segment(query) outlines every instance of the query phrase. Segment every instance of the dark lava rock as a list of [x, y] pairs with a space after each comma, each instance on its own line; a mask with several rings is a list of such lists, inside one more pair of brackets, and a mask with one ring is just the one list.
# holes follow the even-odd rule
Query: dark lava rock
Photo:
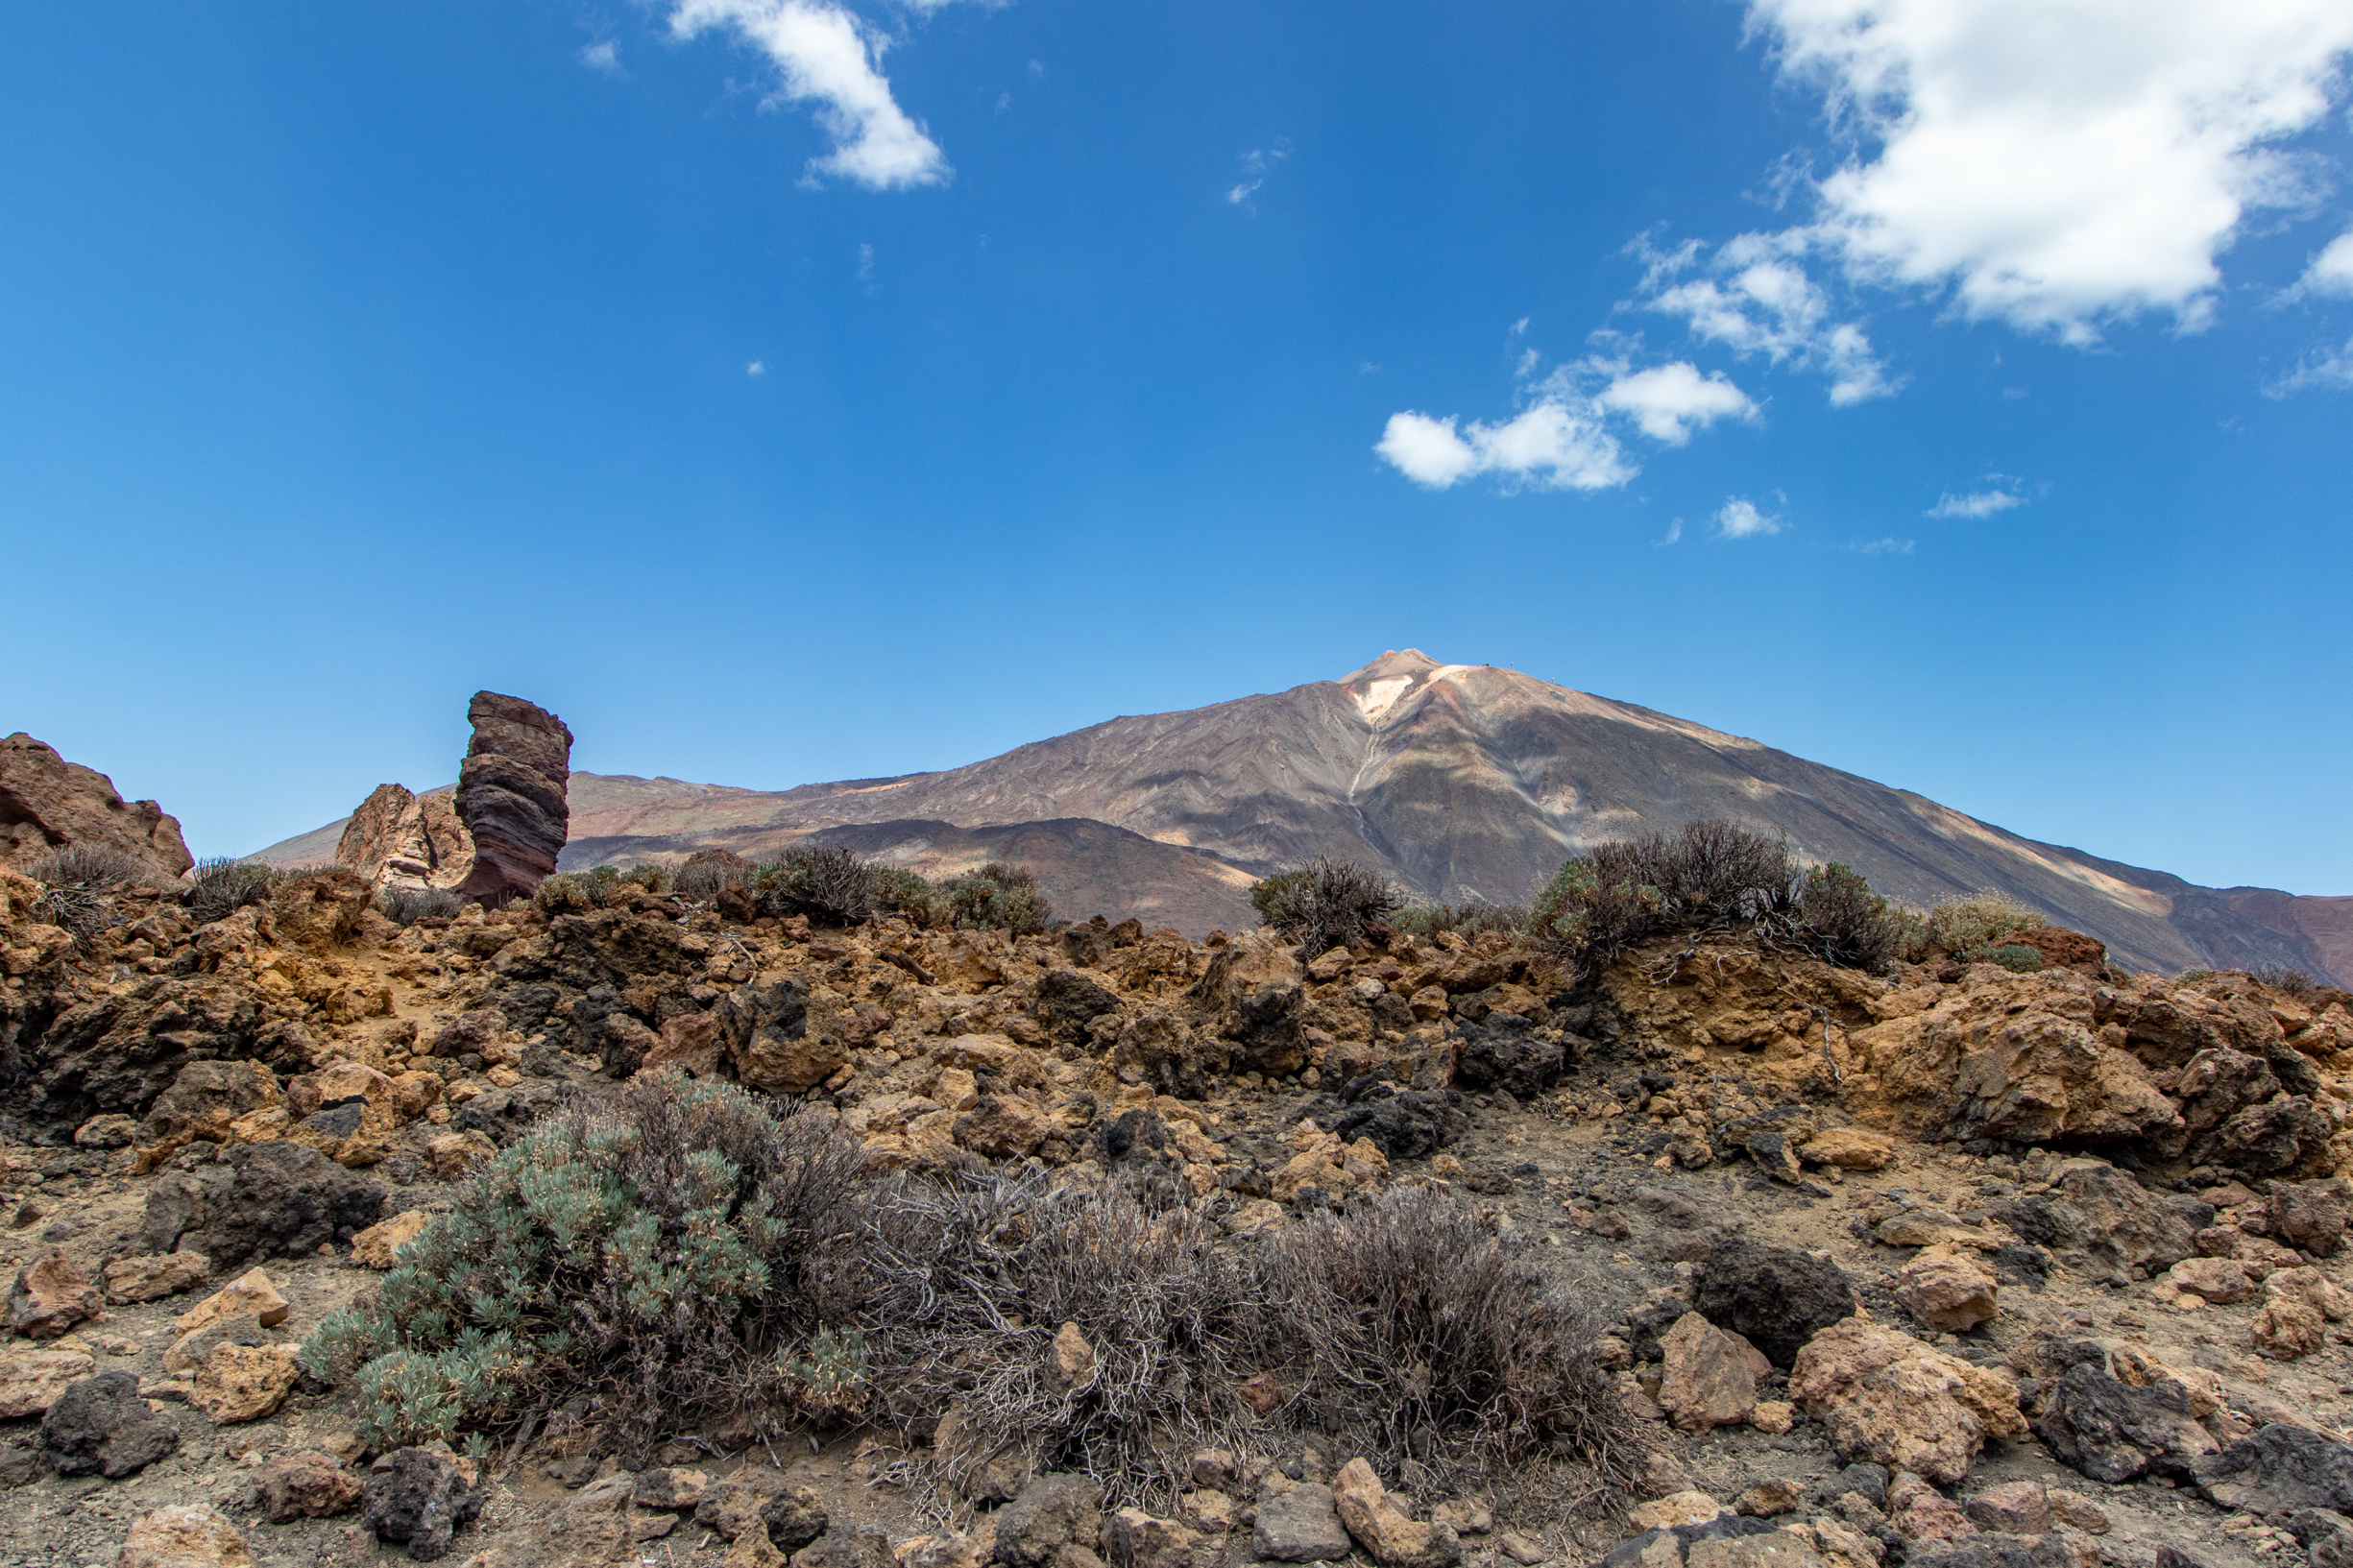
[[455, 808], [473, 844], [474, 866], [457, 891], [466, 899], [497, 905], [531, 894], [552, 872], [569, 834], [568, 784], [571, 734], [557, 716], [523, 699], [479, 690], [468, 707], [473, 733], [457, 784]]
[[790, 1555], [825, 1534], [831, 1519], [813, 1490], [795, 1485], [781, 1492], [762, 1506], [758, 1517], [771, 1543], [781, 1552]]
[[313, 1148], [283, 1140], [219, 1150], [217, 1157], [165, 1171], [150, 1190], [138, 1240], [139, 1250], [156, 1255], [183, 1247], [212, 1259], [214, 1275], [230, 1274], [255, 1257], [308, 1255], [323, 1243], [346, 1239], [379, 1219], [385, 1189], [334, 1163]]
[[2170, 1380], [2141, 1388], [2123, 1383], [2093, 1363], [2074, 1364], [2058, 1381], [2033, 1429], [2059, 1459], [2092, 1478], [2114, 1484], [2147, 1473], [2187, 1476], [2200, 1458], [2212, 1455], [2218, 1445], [2192, 1415], [2186, 1387]]
[[179, 1449], [180, 1431], [169, 1421], [153, 1413], [139, 1394], [136, 1376], [117, 1369], [76, 1381], [53, 1403], [40, 1425], [41, 1449], [51, 1468], [61, 1477], [100, 1474], [109, 1479], [126, 1477]]
[[2063, 1533], [2026, 1535], [1984, 1531], [1951, 1540], [1930, 1538], [1910, 1545], [1904, 1560], [1907, 1568], [2074, 1568], [2080, 1560], [2078, 1545], [2083, 1536], [2072, 1541]]
[[1994, 1213], [2026, 1242], [2060, 1252], [2081, 1250], [2112, 1269], [2144, 1268], [2154, 1274], [2195, 1253], [2195, 1233], [2213, 1222], [2213, 1206], [2192, 1198], [2152, 1192], [2124, 1172], [2107, 1166], [2069, 1170], [2049, 1192], [2021, 1196], [2003, 1203]]
[[1057, 968], [1049, 970], [1037, 982], [1035, 1007], [1041, 1021], [1057, 1040], [1077, 1044], [1086, 1039], [1086, 1024], [1095, 1018], [1118, 1010], [1119, 997], [1098, 980], [1074, 969]]
[[1348, 1109], [1332, 1129], [1343, 1141], [1351, 1143], [1359, 1137], [1370, 1139], [1390, 1160], [1419, 1158], [1434, 1153], [1468, 1129], [1468, 1119], [1455, 1106], [1446, 1091], [1393, 1091], [1387, 1094], [1369, 1094]]
[[1464, 1028], [1465, 1043], [1454, 1079], [1460, 1087], [1474, 1092], [1501, 1089], [1522, 1099], [1535, 1097], [1557, 1081], [1567, 1056], [1562, 1044], [1538, 1039], [1528, 1019], [1513, 1013], [1491, 1013], [1483, 1023]]
[[456, 1528], [477, 1517], [483, 1505], [483, 1493], [450, 1456], [411, 1446], [384, 1455], [376, 1460], [364, 1484], [365, 1512], [362, 1523], [382, 1540], [406, 1544], [409, 1556], [418, 1560], [436, 1560], [449, 1552]]
[[2333, 1256], [2341, 1249], [2347, 1223], [2346, 1183], [2340, 1177], [2309, 1182], [2275, 1181], [2270, 1188], [2268, 1207], [2272, 1233], [2277, 1239], [2319, 1257]]
[[546, 1079], [530, 1079], [514, 1086], [487, 1090], [461, 1105], [449, 1124], [458, 1131], [480, 1131], [502, 1148], [520, 1140], [560, 1103], [563, 1097], [558, 1085]]
[[2268, 1514], [2320, 1508], [2341, 1512], [2353, 1511], [2353, 1447], [2302, 1428], [2274, 1423], [2240, 1438], [2198, 1464], [2195, 1471], [2206, 1496], [2221, 1507]]
[[1855, 1314], [1856, 1299], [1851, 1280], [1837, 1266], [1799, 1250], [1763, 1245], [1734, 1235], [1719, 1239], [1708, 1254], [1704, 1274], [1694, 1294], [1693, 1307], [1717, 1327], [1742, 1335], [1778, 1366], [1787, 1368], [1809, 1339], [1821, 1330]]

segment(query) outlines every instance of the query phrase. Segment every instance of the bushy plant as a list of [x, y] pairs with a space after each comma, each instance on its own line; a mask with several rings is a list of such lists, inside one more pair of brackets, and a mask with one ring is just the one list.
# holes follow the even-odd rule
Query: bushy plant
[[795, 846], [758, 869], [753, 883], [765, 912], [776, 915], [803, 915], [814, 921], [839, 926], [854, 925], [870, 918], [876, 910], [880, 881], [879, 869], [844, 847], [833, 845]]
[[1451, 932], [1471, 939], [1492, 930], [1516, 935], [1527, 926], [1531, 913], [1526, 905], [1475, 903], [1458, 906], [1443, 905], [1404, 906], [1394, 911], [1386, 918], [1392, 929], [1426, 938]]
[[1385, 1470], [1409, 1458], [1446, 1471], [1484, 1473], [1549, 1452], [1567, 1451], [1620, 1484], [1635, 1480], [1647, 1450], [1637, 1427], [1593, 1350], [1599, 1323], [1577, 1294], [1550, 1285], [1532, 1260], [1499, 1242], [1475, 1212], [1434, 1188], [1393, 1188], [1339, 1216], [1326, 1211], [1273, 1234], [1256, 1262], [1253, 1294], [1264, 1305], [1254, 1352], [1271, 1357], [1292, 1399], [1291, 1425], [1341, 1436], [1343, 1452], [1368, 1454]]
[[863, 1293], [860, 1270], [859, 1143], [832, 1123], [722, 1082], [655, 1074], [631, 1081], [602, 1109], [571, 1108], [497, 1157], [465, 1187], [455, 1211], [428, 1224], [373, 1293], [324, 1320], [303, 1347], [303, 1365], [315, 1375], [357, 1389], [368, 1441], [380, 1448], [454, 1436], [466, 1430], [504, 1431], [570, 1398], [587, 1395], [632, 1443], [721, 1411], [766, 1410], [777, 1424], [837, 1408], [853, 1393], [837, 1376], [849, 1315]]
[[1903, 948], [1906, 933], [1903, 921], [1884, 899], [1874, 893], [1865, 878], [1843, 864], [1832, 862], [1810, 869], [1798, 888], [1794, 919], [1804, 944], [1829, 962], [1876, 974], [1884, 973]]
[[77, 886], [97, 890], [131, 884], [157, 885], [163, 881], [154, 867], [131, 854], [102, 845], [77, 844], [62, 846], [44, 852], [27, 867], [30, 877], [51, 888]]
[[200, 925], [224, 918], [239, 908], [266, 903], [279, 884], [313, 873], [306, 867], [280, 874], [262, 862], [213, 856], [196, 862], [183, 901]]
[[1962, 963], [2001, 962], [1991, 956], [1997, 949], [2014, 945], [2007, 940], [2019, 931], [2041, 929], [2047, 922], [2043, 916], [2011, 896], [1995, 890], [1941, 900], [1925, 914], [1902, 953], [1907, 961], [1922, 962], [1944, 956]]
[[1312, 958], [1335, 947], [1356, 947], [1369, 941], [1376, 928], [1387, 929], [1389, 916], [1403, 905], [1403, 897], [1386, 877], [1359, 864], [1328, 857], [1316, 857], [1301, 867], [1266, 878], [1251, 885], [1250, 900], [1263, 924], [1276, 930], [1285, 940], [1298, 944], [1304, 956]]
[[2250, 977], [2262, 984], [2292, 996], [2302, 997], [2314, 992], [2319, 987], [2314, 976], [2305, 969], [2281, 963], [2260, 963], [2248, 971]]
[[2040, 950], [2026, 944], [2005, 943], [1984, 950], [1980, 961], [1990, 963], [2016, 973], [2037, 973], [2046, 966], [2046, 959]]
[[901, 867], [879, 864], [876, 868], [876, 906], [882, 912], [903, 916], [919, 929], [944, 929], [951, 924], [949, 902], [944, 890], [918, 874]]
[[952, 880], [939, 890], [945, 902], [949, 923], [958, 929], [1001, 929], [1023, 935], [1043, 929], [1053, 916], [1052, 906], [1029, 870], [992, 861], [969, 875]]
[[585, 912], [633, 904], [639, 896], [667, 892], [670, 879], [663, 867], [649, 863], [625, 869], [606, 864], [579, 873], [559, 873], [545, 879], [533, 895], [540, 906], [551, 912]]
[[1606, 963], [1639, 939], [1662, 930], [1736, 925], [1788, 912], [1793, 904], [1796, 866], [1785, 841], [1769, 838], [1724, 820], [1706, 820], [1622, 843], [1604, 845], [1567, 861], [1533, 901], [1529, 927], [1535, 938], [1583, 963]]
[[380, 888], [376, 897], [376, 908], [385, 916], [402, 927], [413, 927], [419, 920], [430, 918], [448, 919], [455, 917], [464, 908], [464, 900], [452, 889], [393, 885]]
[[709, 902], [728, 885], [750, 886], [757, 870], [751, 862], [731, 852], [720, 850], [708, 850], [695, 853], [673, 874], [672, 888], [680, 895], [699, 903]]

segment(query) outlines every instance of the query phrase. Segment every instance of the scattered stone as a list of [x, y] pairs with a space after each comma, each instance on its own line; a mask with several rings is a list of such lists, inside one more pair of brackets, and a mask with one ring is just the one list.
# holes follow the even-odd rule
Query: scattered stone
[[2287, 1513], [2301, 1508], [2328, 1508], [2341, 1513], [2353, 1512], [2353, 1447], [2301, 1427], [2273, 1423], [2238, 1439], [2195, 1467], [2204, 1495], [2220, 1507], [2264, 1514]]
[[1052, 1473], [1032, 1479], [997, 1515], [997, 1558], [1008, 1568], [1049, 1568], [1064, 1547], [1081, 1547], [1092, 1554], [1100, 1543], [1103, 1488], [1099, 1483], [1082, 1474]]
[[432, 1217], [421, 1210], [410, 1210], [360, 1231], [352, 1241], [352, 1261], [370, 1268], [388, 1269], [394, 1266], [400, 1251], [426, 1228]]
[[1414, 1522], [1388, 1500], [1383, 1484], [1366, 1460], [1357, 1457], [1342, 1467], [1331, 1484], [1332, 1497], [1345, 1528], [1382, 1568], [1450, 1568], [1462, 1556], [1457, 1532], [1445, 1524]]
[[2256, 1284], [2241, 1264], [2227, 1257], [2203, 1256], [2186, 1259], [2171, 1266], [2157, 1292], [2161, 1298], [2168, 1293], [2165, 1288], [2171, 1286], [2172, 1294], [2190, 1293], [2209, 1304], [2231, 1304], [2253, 1295]]
[[815, 1493], [807, 1487], [788, 1486], [768, 1497], [758, 1509], [758, 1518], [767, 1540], [780, 1552], [790, 1556], [825, 1534], [832, 1520]]
[[94, 1359], [84, 1351], [63, 1349], [38, 1350], [0, 1349], [0, 1420], [11, 1420], [44, 1413], [69, 1387], [95, 1372]]
[[1742, 1336], [1717, 1328], [1698, 1312], [1686, 1314], [1662, 1339], [1662, 1375], [1656, 1400], [1680, 1430], [1694, 1433], [1749, 1420], [1757, 1405], [1757, 1380], [1771, 1372], [1771, 1363]]
[[1178, 1522], [1159, 1519], [1134, 1508], [1123, 1508], [1104, 1519], [1102, 1534], [1103, 1553], [1107, 1561], [1122, 1568], [1187, 1568], [1194, 1549], [1204, 1540], [1200, 1532]]
[[1687, 1568], [1825, 1568], [1822, 1559], [1809, 1544], [1790, 1532], [1772, 1531], [1764, 1533], [1696, 1540], [1688, 1545], [1685, 1558]]
[[2006, 1371], [1974, 1365], [1857, 1315], [1820, 1332], [1798, 1356], [1788, 1383], [1792, 1400], [1828, 1428], [1831, 1442], [1844, 1459], [1866, 1459], [1949, 1484], [1961, 1480], [1987, 1438], [2023, 1435], [2027, 1425], [2018, 1407], [2018, 1386]]
[[2220, 1446], [2195, 1418], [2192, 1392], [2183, 1382], [2169, 1378], [2137, 1387], [2088, 1363], [2070, 1367], [2050, 1393], [2034, 1429], [2059, 1459], [2087, 1475], [2113, 1484], [2148, 1473], [2172, 1476], [2188, 1475], [2197, 1460]]
[[291, 1313], [290, 1305], [262, 1269], [255, 1266], [173, 1321], [175, 1334], [184, 1337], [223, 1321], [251, 1316], [266, 1329], [283, 1324]]
[[169, 1420], [154, 1414], [139, 1394], [137, 1378], [127, 1371], [109, 1371], [85, 1378], [66, 1388], [50, 1407], [40, 1426], [41, 1452], [52, 1469], [61, 1476], [100, 1475], [112, 1480], [133, 1474], [179, 1449], [181, 1433]]
[[1754, 1430], [1770, 1435], [1785, 1434], [1794, 1428], [1797, 1413], [1795, 1405], [1786, 1401], [1760, 1401], [1749, 1416], [1749, 1423]]
[[1258, 1558], [1282, 1562], [1337, 1561], [1346, 1558], [1351, 1551], [1350, 1537], [1341, 1518], [1330, 1487], [1309, 1482], [1259, 1502], [1252, 1536], [1252, 1549]]
[[97, 1316], [102, 1309], [100, 1296], [85, 1274], [61, 1250], [53, 1249], [18, 1271], [8, 1301], [9, 1325], [16, 1334], [37, 1340], [56, 1339], [69, 1331], [75, 1324]]
[[299, 1347], [291, 1344], [250, 1346], [228, 1343], [216, 1345], [194, 1373], [187, 1403], [206, 1415], [216, 1427], [258, 1420], [274, 1412], [300, 1381]]
[[223, 1148], [217, 1158], [191, 1169], [167, 1169], [149, 1191], [138, 1244], [150, 1254], [184, 1249], [202, 1252], [219, 1268], [234, 1267], [255, 1257], [312, 1254], [320, 1245], [349, 1237], [379, 1218], [384, 1189], [304, 1145], [280, 1140]]
[[1795, 1481], [1783, 1478], [1763, 1482], [1750, 1487], [1734, 1500], [1734, 1507], [1738, 1513], [1760, 1518], [1775, 1517], [1793, 1511], [1803, 1500], [1804, 1488]]
[[[1922, 1542], [1906, 1557], [1906, 1568], [2096, 1568], [2102, 1558], [2095, 1543], [2071, 1532], [2061, 1531], [2034, 1537], [1998, 1532], [1976, 1533], [1959, 1539]], [[2166, 1548], [2160, 1548], [2158, 1561], [2162, 1563]]]
[[330, 1517], [358, 1508], [364, 1491], [360, 1482], [332, 1456], [322, 1452], [299, 1452], [269, 1460], [255, 1477], [256, 1501], [271, 1523], [286, 1523], [299, 1518]]
[[640, 1507], [673, 1511], [694, 1511], [699, 1506], [710, 1488], [710, 1476], [704, 1471], [683, 1468], [657, 1468], [639, 1473], [633, 1484], [631, 1501]]
[[2124, 1172], [2099, 1162], [2074, 1161], [2063, 1168], [2048, 1193], [2023, 1194], [1997, 1206], [1994, 1212], [2024, 1241], [2057, 1252], [2081, 1251], [2114, 1271], [2140, 1267], [2156, 1274], [2195, 1252], [2195, 1233], [2212, 1221], [2212, 1207], [2196, 1200], [2150, 1192]]
[[471, 1461], [457, 1459], [443, 1450], [408, 1446], [384, 1455], [375, 1461], [363, 1485], [366, 1512], [362, 1523], [381, 1540], [405, 1544], [411, 1558], [434, 1561], [449, 1552], [456, 1528], [478, 1517], [484, 1501]]
[[2342, 1244], [2348, 1218], [2346, 1181], [2340, 1176], [2324, 1180], [2305, 1182], [2273, 1181], [2268, 1197], [2268, 1216], [2272, 1234], [2290, 1245], [2321, 1257], [2334, 1256]]
[[163, 1507], [139, 1516], [132, 1525], [116, 1559], [115, 1568], [253, 1568], [254, 1559], [242, 1536], [218, 1510], [206, 1505]]
[[1925, 1326], [1943, 1332], [1965, 1333], [1998, 1316], [1998, 1283], [1994, 1275], [1971, 1255], [1950, 1246], [1926, 1247], [1899, 1271], [1893, 1295], [1897, 1303]]
[[256, 1347], [273, 1343], [272, 1336], [251, 1315], [213, 1323], [177, 1339], [166, 1348], [161, 1359], [165, 1372], [177, 1375], [192, 1374], [206, 1362], [214, 1349], [222, 1345]]
[[1727, 1511], [1723, 1505], [1705, 1492], [1686, 1489], [1637, 1506], [1628, 1511], [1629, 1521], [1641, 1530], [1670, 1530], [1680, 1526], [1703, 1524], [1718, 1517]]
[[1431, 1511], [1432, 1523], [1443, 1523], [1459, 1534], [1485, 1534], [1492, 1531], [1493, 1523], [1492, 1511], [1484, 1505], [1468, 1499], [1457, 1499], [1439, 1503]]
[[1707, 1256], [1705, 1272], [1690, 1305], [1712, 1324], [1745, 1339], [1778, 1366], [1790, 1366], [1810, 1338], [1856, 1313], [1856, 1300], [1851, 1281], [1836, 1265], [1794, 1249], [1768, 1246], [1733, 1235], [1717, 1241]]
[[2053, 1511], [2049, 1489], [2040, 1482], [2021, 1481], [1987, 1488], [1964, 1499], [1961, 1506], [1969, 1521], [1980, 1530], [2017, 1534], [2038, 1535], [2047, 1532], [2052, 1524]]
[[130, 1116], [117, 1113], [107, 1113], [91, 1119], [78, 1127], [73, 1136], [74, 1145], [81, 1147], [110, 1149], [130, 1146], [135, 1136], [137, 1124]]
[[1537, 1541], [1522, 1533], [1515, 1532], [1500, 1535], [1495, 1542], [1498, 1553], [1521, 1568], [1533, 1568], [1548, 1560], [1550, 1554]]
[[[893, 1557], [887, 1534], [879, 1530], [861, 1529], [831, 1532], [789, 1556], [790, 1568], [893, 1568]], [[1082, 1550], [1089, 1564], [1099, 1563], [1091, 1550], [1072, 1548], [1074, 1554]]]
[[103, 1275], [108, 1302], [118, 1306], [149, 1302], [202, 1285], [209, 1276], [209, 1261], [200, 1253], [182, 1251], [160, 1255], [115, 1258], [105, 1265]]
[[1238, 1526], [1238, 1514], [1232, 1499], [1224, 1491], [1214, 1488], [1198, 1488], [1181, 1494], [1178, 1500], [1179, 1519], [1190, 1528], [1207, 1534], [1228, 1533]]
[[711, 1484], [693, 1512], [696, 1524], [732, 1542], [759, 1518], [762, 1508], [785, 1487], [783, 1473], [771, 1468], [747, 1466]]
[[2325, 1322], [2341, 1320], [2353, 1312], [2353, 1295], [2326, 1279], [2317, 1267], [2303, 1266], [2276, 1269], [2264, 1280], [2265, 1305], [2256, 1313], [2251, 1328], [2252, 1344], [2259, 1350], [2283, 1359], [2292, 1359], [2312, 1353], [2325, 1341]]
[[1075, 1322], [1065, 1322], [1058, 1329], [1050, 1347], [1047, 1370], [1050, 1385], [1058, 1390], [1067, 1393], [1085, 1387], [1093, 1382], [1097, 1368], [1097, 1356]]
[[1908, 1540], [1954, 1539], [1974, 1532], [1975, 1529], [1961, 1508], [1919, 1476], [1906, 1473], [1895, 1476], [1889, 1484], [1885, 1505], [1887, 1515], [1894, 1530]]
[[1883, 1168], [1894, 1156], [1894, 1141], [1885, 1135], [1853, 1127], [1819, 1129], [1800, 1146], [1798, 1153], [1805, 1164], [1825, 1164], [1853, 1170], [1875, 1170]]

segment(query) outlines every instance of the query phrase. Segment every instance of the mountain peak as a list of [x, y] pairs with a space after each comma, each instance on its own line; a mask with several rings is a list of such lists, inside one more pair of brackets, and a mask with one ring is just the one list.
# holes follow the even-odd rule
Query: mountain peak
[[1352, 688], [1373, 681], [1402, 676], [1412, 681], [1443, 666], [1417, 648], [1385, 651], [1378, 659], [1341, 678], [1337, 684]]

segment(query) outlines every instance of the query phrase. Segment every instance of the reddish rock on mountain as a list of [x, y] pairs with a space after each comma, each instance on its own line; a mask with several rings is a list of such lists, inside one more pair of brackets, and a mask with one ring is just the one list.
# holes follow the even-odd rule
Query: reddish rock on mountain
[[160, 881], [175, 879], [194, 864], [177, 821], [153, 801], [125, 802], [105, 774], [62, 759], [55, 749], [20, 731], [0, 741], [0, 865], [21, 871], [49, 850], [77, 845], [100, 847], [127, 853], [155, 866]]
[[569, 833], [567, 789], [571, 734], [557, 716], [522, 699], [481, 690], [473, 696], [468, 714], [474, 729], [457, 786], [455, 810], [473, 843], [474, 864], [457, 889], [463, 896], [495, 905], [532, 893], [554, 869]]

